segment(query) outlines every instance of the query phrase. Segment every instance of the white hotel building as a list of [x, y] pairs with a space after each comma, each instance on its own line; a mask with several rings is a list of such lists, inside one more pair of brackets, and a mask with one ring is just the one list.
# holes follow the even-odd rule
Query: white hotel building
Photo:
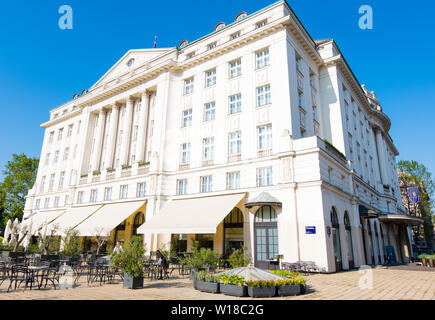
[[399, 154], [388, 133], [391, 124], [373, 93], [361, 86], [333, 40], [314, 41], [284, 0], [252, 14], [240, 13], [232, 24], [219, 23], [213, 32], [193, 42], [184, 41], [176, 48], [130, 50], [92, 87], [68, 102], [50, 111], [50, 120], [41, 125], [45, 131], [36, 183], [28, 194], [24, 215], [34, 225], [45, 223], [65, 229], [74, 227], [83, 236], [92, 237], [99, 227], [111, 232], [112, 241], [125, 241], [133, 234], [143, 233], [148, 250], [154, 250], [171, 241], [181, 250], [189, 251], [194, 239], [224, 254], [245, 244], [256, 265], [267, 269], [270, 259], [281, 254], [283, 262], [312, 261], [329, 273], [362, 265], [384, 263], [387, 256], [386, 247], [393, 246], [397, 262], [408, 262], [411, 238], [409, 224], [416, 223], [402, 207], [395, 157]]

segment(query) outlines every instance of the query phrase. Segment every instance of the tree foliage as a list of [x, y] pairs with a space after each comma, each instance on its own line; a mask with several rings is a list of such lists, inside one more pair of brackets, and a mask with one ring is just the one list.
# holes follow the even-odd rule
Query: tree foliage
[[433, 234], [434, 214], [433, 216], [434, 204], [435, 180], [430, 172], [424, 165], [414, 161], [401, 161], [398, 163], [399, 177], [402, 187], [419, 186], [421, 202], [418, 206], [419, 209], [423, 218], [425, 218], [425, 222], [423, 227], [426, 240], [430, 243], [432, 240]]
[[36, 178], [39, 159], [28, 157], [24, 154], [16, 155], [18, 154], [13, 154], [13, 159], [6, 164], [3, 174], [5, 177], [0, 186], [0, 210], [2, 223], [5, 224], [9, 219], [13, 220], [17, 218], [21, 220], [23, 213], [25, 202], [25, 198], [28, 192], [32, 187]]

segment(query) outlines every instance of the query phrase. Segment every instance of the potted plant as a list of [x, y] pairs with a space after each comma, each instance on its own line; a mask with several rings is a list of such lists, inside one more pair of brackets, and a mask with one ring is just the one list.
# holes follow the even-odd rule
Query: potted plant
[[186, 257], [186, 258], [182, 259], [181, 264], [186, 265], [190, 270], [190, 280], [194, 280], [197, 273], [201, 270], [214, 270], [217, 266], [220, 254], [208, 248], [198, 248], [198, 242], [195, 242], [192, 255]]
[[247, 296], [247, 287], [243, 276], [234, 275], [228, 276], [226, 273], [222, 274], [218, 277], [220, 292], [225, 294], [228, 295], [240, 297], [244, 297]]
[[247, 247], [243, 246], [242, 248], [236, 250], [229, 256], [228, 261], [232, 268], [244, 267], [248, 266], [251, 261], [251, 256], [246, 254]]
[[196, 279], [194, 281], [194, 287], [195, 289], [203, 292], [214, 293], [220, 293], [219, 289], [218, 276], [212, 273], [210, 273], [204, 270], [200, 270], [196, 275]]
[[119, 268], [124, 274], [124, 280], [123, 287], [131, 289], [143, 288], [143, 267], [144, 269], [143, 259], [145, 252], [145, 247], [142, 238], [139, 236], [133, 236], [130, 241], [125, 248], [118, 253], [115, 254], [112, 260], [112, 265]]
[[427, 257], [430, 267], [433, 267], [431, 268], [435, 267], [435, 254], [433, 255], [428, 255]]
[[257, 298], [268, 297], [272, 297], [276, 295], [276, 282], [272, 280], [250, 280], [252, 281], [247, 281], [246, 283], [248, 287], [248, 294], [250, 297]]

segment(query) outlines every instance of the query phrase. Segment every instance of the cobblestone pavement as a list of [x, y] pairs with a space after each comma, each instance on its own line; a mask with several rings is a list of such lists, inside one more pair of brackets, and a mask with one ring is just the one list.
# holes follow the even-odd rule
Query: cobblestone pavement
[[[372, 269], [372, 275], [373, 285], [372, 289], [361, 289], [359, 285], [361, 281], [367, 288], [369, 283], [361, 280], [369, 279], [369, 275], [354, 271], [330, 274], [311, 275], [307, 277], [308, 291], [305, 295], [293, 297], [286, 297], [281, 299], [298, 299], [354, 300], [435, 300], [435, 272], [389, 269]], [[144, 280], [144, 289], [131, 290], [122, 288], [122, 283], [108, 284], [87, 286], [86, 277], [82, 277], [75, 288], [68, 290], [55, 290], [51, 287], [39, 290], [19, 289], [6, 293], [9, 282], [5, 280], [0, 287], [0, 300], [18, 300], [22, 299], [49, 300], [96, 300], [128, 300], [132, 299], [139, 300], [219, 300], [242, 299], [218, 294], [203, 293], [193, 289], [192, 282], [185, 278], [175, 276], [168, 280]]]

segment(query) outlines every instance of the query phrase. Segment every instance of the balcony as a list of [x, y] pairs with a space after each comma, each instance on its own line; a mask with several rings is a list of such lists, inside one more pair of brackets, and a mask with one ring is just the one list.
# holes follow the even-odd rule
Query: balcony
[[267, 149], [259, 150], [258, 151], [257, 155], [259, 158], [264, 157], [271, 156], [272, 154], [272, 148]]
[[190, 163], [180, 163], [179, 166], [179, 170], [186, 170], [190, 169]]
[[229, 155], [228, 158], [228, 162], [237, 162], [241, 160], [241, 154], [231, 154], [233, 155]]

